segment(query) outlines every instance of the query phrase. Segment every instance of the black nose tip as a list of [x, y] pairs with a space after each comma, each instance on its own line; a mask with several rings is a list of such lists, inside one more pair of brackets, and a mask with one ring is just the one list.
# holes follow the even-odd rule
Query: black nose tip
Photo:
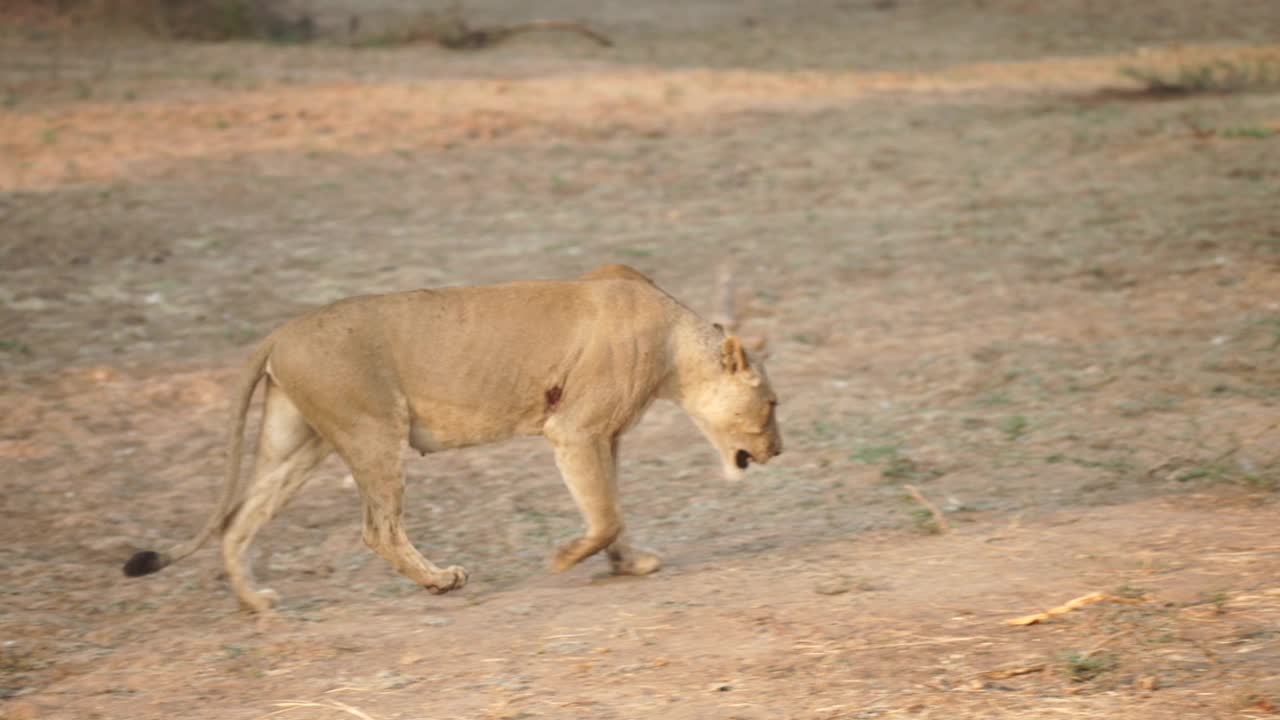
[[750, 459], [750, 455], [746, 450], [739, 449], [735, 455], [735, 463], [738, 468], [743, 470], [747, 469]]

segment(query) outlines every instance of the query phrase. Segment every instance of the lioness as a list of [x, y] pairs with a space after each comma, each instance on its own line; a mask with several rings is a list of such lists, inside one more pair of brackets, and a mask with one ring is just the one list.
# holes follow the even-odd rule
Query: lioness
[[[272, 332], [253, 352], [238, 381], [227, 448], [226, 477], [217, 508], [197, 537], [164, 553], [139, 551], [123, 567], [127, 577], [147, 575], [193, 553], [220, 529], [227, 576], [242, 605], [255, 612], [271, 607], [275, 593], [253, 588], [243, 557], [254, 536], [303, 484], [309, 471], [335, 449], [351, 470], [363, 502], [363, 541], [398, 571], [435, 594], [463, 587], [469, 575], [461, 566], [441, 568], [420, 555], [402, 527], [402, 448], [405, 442], [423, 454], [540, 433], [550, 441], [562, 476], [586, 523], [585, 534], [558, 547], [550, 567], [559, 572], [604, 549], [615, 573], [645, 575], [659, 568], [658, 556], [632, 547], [624, 537], [616, 477], [619, 438], [657, 397], [679, 403], [719, 452], [727, 476], [738, 478], [752, 460], [763, 464], [783, 450], [774, 412], [777, 400], [761, 364], [749, 359], [737, 337], [704, 320], [629, 266], [606, 265], [576, 280], [515, 282], [501, 285], [413, 291], [345, 299], [297, 317]], [[245, 418], [256, 386], [265, 374], [266, 390], [254, 478], [243, 501], [237, 502]]]

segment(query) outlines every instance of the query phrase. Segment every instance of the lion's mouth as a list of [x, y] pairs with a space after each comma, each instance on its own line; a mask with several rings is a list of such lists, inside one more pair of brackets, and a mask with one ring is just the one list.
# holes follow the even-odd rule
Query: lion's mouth
[[742, 449], [738, 449], [735, 455], [735, 464], [739, 470], [746, 470], [751, 460], [753, 459], [750, 453]]

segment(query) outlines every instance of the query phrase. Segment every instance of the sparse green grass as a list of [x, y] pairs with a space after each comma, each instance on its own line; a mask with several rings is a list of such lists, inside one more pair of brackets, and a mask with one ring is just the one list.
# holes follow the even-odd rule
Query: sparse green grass
[[1071, 652], [1064, 656], [1065, 667], [1068, 675], [1075, 682], [1085, 682], [1091, 680], [1115, 667], [1116, 663], [1115, 656], [1108, 654], [1095, 654]]
[[1211, 592], [1213, 593], [1205, 592], [1201, 593], [1200, 602], [1196, 604], [1212, 605], [1217, 614], [1221, 614], [1225, 611], [1225, 607], [1229, 597], [1228, 593], [1224, 591]]
[[869, 445], [858, 448], [851, 452], [849, 456], [850, 460], [857, 462], [868, 464], [872, 464], [877, 463], [887, 458], [893, 458], [897, 457], [898, 451], [898, 444], [887, 444], [885, 445]]
[[1280, 479], [1274, 471], [1269, 474], [1249, 474], [1242, 477], [1243, 482], [1252, 489], [1266, 491], [1274, 491], [1280, 488]]
[[1188, 482], [1203, 479], [1220, 479], [1222, 475], [1221, 469], [1207, 466], [1198, 466], [1189, 469], [1176, 476], [1176, 480], [1180, 482]]
[[257, 328], [250, 325], [236, 325], [228, 326], [224, 331], [224, 337], [228, 340], [237, 345], [242, 345], [250, 343], [260, 337], [260, 333]]
[[849, 459], [854, 462], [872, 465], [883, 463], [881, 470], [881, 478], [891, 481], [918, 482], [931, 480], [943, 475], [941, 471], [921, 465], [911, 458], [901, 455], [899, 451], [899, 443], [862, 446], [850, 452]]
[[1118, 597], [1132, 599], [1142, 598], [1149, 593], [1146, 589], [1126, 583], [1113, 589], [1112, 594]]
[[0, 352], [4, 352], [28, 356], [32, 355], [32, 350], [25, 342], [15, 339], [0, 339]]
[[1127, 473], [1135, 470], [1136, 466], [1132, 461], [1122, 459], [1095, 460], [1067, 455], [1063, 453], [1055, 453], [1045, 457], [1045, 463], [1050, 464], [1056, 464], [1067, 463], [1088, 469], [1099, 469], [1119, 474]]
[[1029, 427], [1029, 422], [1025, 416], [1019, 415], [1015, 415], [1007, 418], [1001, 425], [1001, 429], [1009, 440], [1016, 440], [1027, 434]]
[[925, 534], [937, 534], [941, 533], [941, 529], [930, 511], [925, 508], [916, 508], [911, 512], [914, 528], [918, 531]]
[[1121, 74], [1139, 83], [1146, 92], [1169, 95], [1236, 92], [1280, 88], [1280, 60], [1272, 58], [1257, 58], [1252, 60], [1222, 59], [1180, 64], [1171, 68], [1148, 66], [1127, 66], [1120, 69]]
[[1280, 134], [1277, 130], [1267, 127], [1255, 126], [1232, 127], [1219, 131], [1218, 136], [1229, 139], [1266, 139], [1274, 136]]

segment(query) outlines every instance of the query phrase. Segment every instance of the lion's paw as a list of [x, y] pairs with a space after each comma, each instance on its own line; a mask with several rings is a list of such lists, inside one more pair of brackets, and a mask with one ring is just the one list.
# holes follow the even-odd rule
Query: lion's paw
[[242, 605], [248, 610], [255, 613], [262, 613], [268, 611], [279, 602], [280, 596], [276, 591], [269, 589], [261, 589], [239, 598]]
[[613, 572], [620, 575], [628, 575], [643, 576], [657, 571], [661, 566], [661, 558], [654, 553], [640, 550], [634, 550], [624, 558], [611, 561]]
[[469, 573], [461, 566], [454, 566], [449, 567], [442, 571], [440, 580], [434, 586], [426, 586], [427, 590], [434, 594], [443, 594], [464, 587], [469, 579]]
[[580, 561], [580, 553], [578, 549], [578, 541], [570, 541], [559, 547], [551, 556], [548, 563], [550, 568], [553, 572], [560, 573], [570, 569]]

